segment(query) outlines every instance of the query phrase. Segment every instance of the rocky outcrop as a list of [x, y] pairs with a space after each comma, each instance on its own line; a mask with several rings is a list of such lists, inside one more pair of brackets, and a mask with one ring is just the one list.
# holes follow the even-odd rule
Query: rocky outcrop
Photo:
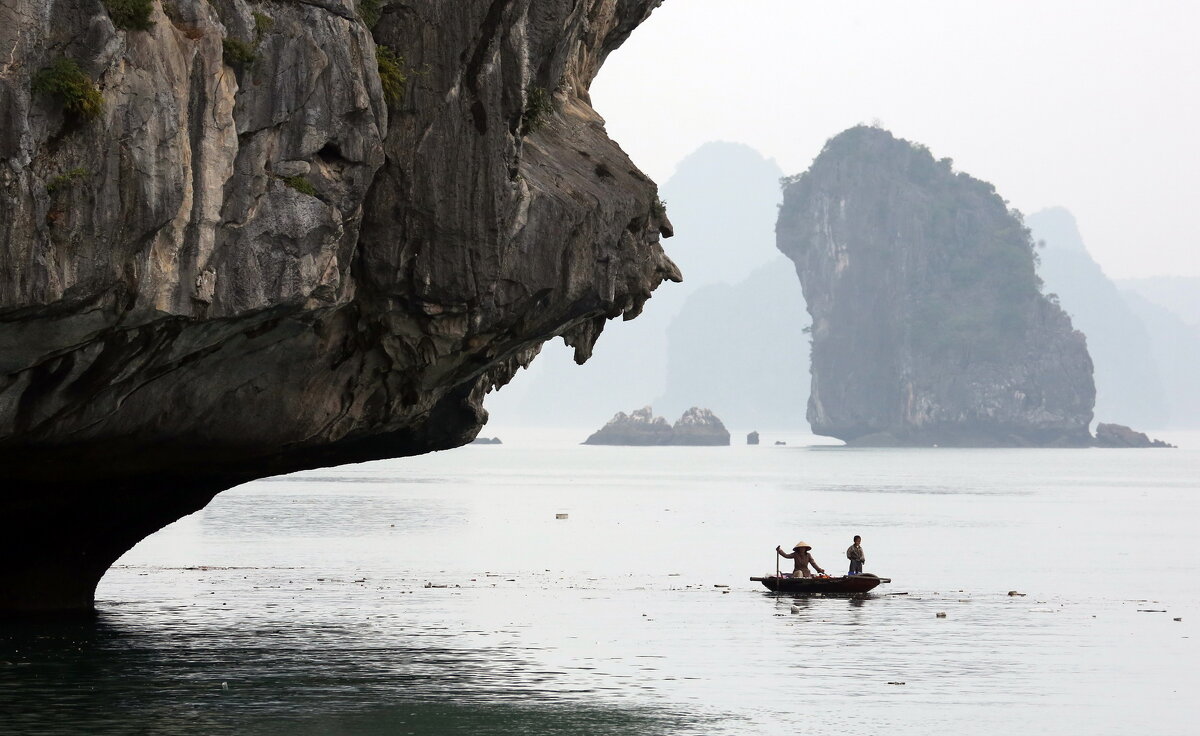
[[1160, 440], [1152, 440], [1144, 433], [1138, 432], [1127, 426], [1108, 423], [1098, 423], [1095, 434], [1095, 445], [1099, 447], [1116, 448], [1171, 448], [1175, 446]]
[[662, 417], [654, 416], [652, 408], [647, 406], [629, 413], [619, 412], [606, 424], [587, 438], [583, 444], [600, 445], [651, 446], [669, 444], [673, 434], [671, 425]]
[[680, 419], [676, 421], [672, 428], [673, 440], [668, 444], [681, 445], [704, 446], [726, 446], [730, 444], [730, 434], [720, 419], [708, 409], [693, 407], [684, 412]]
[[662, 417], [654, 416], [652, 408], [648, 406], [627, 414], [619, 412], [603, 427], [588, 437], [584, 444], [597, 445], [646, 446], [669, 445], [688, 445], [699, 446], [730, 445], [730, 435], [721, 421], [710, 410], [694, 407], [686, 411], [672, 426]]
[[747, 445], [760, 445], [760, 436], [757, 431], [753, 431], [748, 433], [746, 437], [746, 441]]
[[100, 0], [13, 0], [0, 6], [0, 426], [0, 461], [6, 480], [0, 499], [0, 610], [89, 609], [96, 583], [110, 564], [145, 535], [205, 505], [215, 493], [250, 479], [312, 467], [421, 453], [468, 443], [485, 420], [481, 399], [534, 357], [545, 340], [561, 335], [583, 362], [608, 318], [634, 318], [659, 282], [680, 277], [658, 242], [671, 233], [654, 186], [607, 136], [587, 90], [604, 59], [659, 4], [659, 0], [407, 0], [250, 3], [245, 0], [180, 0], [151, 4], [147, 23], [118, 29]]
[[812, 319], [812, 390], [807, 413], [814, 432], [858, 444], [1024, 446], [1090, 444], [1089, 426], [1095, 395], [1091, 362], [1084, 339], [1057, 304], [1040, 292], [1028, 230], [989, 184], [953, 170], [950, 160], [935, 160], [928, 150], [877, 128], [859, 126], [832, 138], [807, 172], [788, 181], [777, 227], [778, 247], [794, 261]]

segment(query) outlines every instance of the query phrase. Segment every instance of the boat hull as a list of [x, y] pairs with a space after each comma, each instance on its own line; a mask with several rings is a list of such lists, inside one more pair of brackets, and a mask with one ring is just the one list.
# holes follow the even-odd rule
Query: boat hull
[[771, 591], [805, 595], [817, 594], [839, 596], [860, 594], [868, 592], [882, 583], [890, 583], [890, 579], [866, 573], [852, 576], [799, 578], [778, 576], [754, 577], [750, 580], [760, 582]]

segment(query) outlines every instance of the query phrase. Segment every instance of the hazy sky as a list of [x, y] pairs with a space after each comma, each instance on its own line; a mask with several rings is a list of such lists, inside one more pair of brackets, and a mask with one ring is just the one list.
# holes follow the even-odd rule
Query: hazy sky
[[927, 144], [937, 157], [952, 157], [959, 169], [995, 184], [1000, 194], [1025, 213], [1060, 204], [1075, 213], [1089, 250], [1111, 278], [1167, 274], [1200, 276], [1200, 60], [1200, 2], [1138, 0], [871, 0], [867, 1], [749, 0], [668, 0], [608, 61], [593, 88], [593, 100], [613, 136], [642, 168], [662, 183], [678, 160], [707, 140], [726, 140], [749, 143], [793, 174], [806, 169], [827, 138], [854, 124], [877, 121], [901, 137]]

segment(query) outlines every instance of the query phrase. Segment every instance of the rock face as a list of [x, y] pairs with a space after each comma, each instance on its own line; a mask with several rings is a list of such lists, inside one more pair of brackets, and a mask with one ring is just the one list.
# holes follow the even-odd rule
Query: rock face
[[[0, 463], [6, 479], [0, 500], [0, 610], [90, 609], [95, 585], [108, 566], [141, 538], [208, 503], [215, 493], [254, 478], [313, 467], [422, 453], [469, 443], [485, 420], [481, 398], [535, 356], [544, 340], [561, 335], [585, 361], [607, 318], [633, 318], [662, 279], [680, 279], [658, 240], [671, 232], [654, 187], [607, 136], [587, 90], [604, 60], [658, 4], [660, 0], [417, 0], [359, 5], [353, 0], [253, 3], [242, 0], [183, 0], [151, 4], [149, 31], [117, 29], [100, 0], [12, 0], [0, 6], [0, 396]], [[102, 102], [94, 117], [37, 78], [66, 58], [95, 83]]]
[[603, 427], [585, 440], [584, 444], [598, 445], [645, 446], [668, 445], [698, 445], [709, 446], [730, 444], [730, 435], [721, 421], [710, 410], [694, 407], [686, 411], [672, 427], [663, 417], [654, 416], [652, 408], [648, 406], [627, 414], [619, 412]]
[[747, 434], [746, 441], [747, 445], [760, 445], [760, 436], [757, 431], [753, 431]]
[[1097, 447], [1118, 448], [1170, 448], [1174, 446], [1160, 440], [1152, 440], [1144, 433], [1138, 432], [1127, 426], [1108, 423], [1099, 423], [1096, 428], [1095, 443]]
[[860, 444], [1020, 446], [1028, 445], [1087, 446], [1095, 392], [1085, 339], [1058, 305], [1040, 293], [1028, 230], [989, 184], [954, 171], [949, 160], [936, 161], [925, 148], [900, 140], [883, 130], [859, 126], [832, 138], [807, 172], [788, 181], [777, 227], [778, 247], [795, 262], [812, 319], [812, 389], [807, 415], [814, 432]]

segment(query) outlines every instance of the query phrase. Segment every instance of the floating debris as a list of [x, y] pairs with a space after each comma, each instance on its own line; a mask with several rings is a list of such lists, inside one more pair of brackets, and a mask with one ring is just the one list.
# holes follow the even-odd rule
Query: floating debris
[[554, 517], [558, 520], [565, 520], [569, 517], [568, 513], [556, 513]]
[[791, 614], [797, 614], [799, 613], [801, 609], [797, 606], [792, 606], [790, 610]]
[[1182, 617], [1177, 617], [1173, 618], [1173, 621], [1180, 622], [1182, 621]]
[[936, 614], [936, 618], [945, 618], [947, 617], [947, 613], [945, 612], [937, 612]]
[[1015, 590], [1011, 590], [1006, 594], [1011, 597], [1023, 597], [1027, 594], [1019, 592]]
[[1168, 612], [1164, 609], [1137, 609], [1138, 612], [1158, 612], [1163, 613]]
[[901, 686], [906, 685], [906, 682], [902, 681], [890, 681], [886, 684], [891, 685], [896, 685]]

